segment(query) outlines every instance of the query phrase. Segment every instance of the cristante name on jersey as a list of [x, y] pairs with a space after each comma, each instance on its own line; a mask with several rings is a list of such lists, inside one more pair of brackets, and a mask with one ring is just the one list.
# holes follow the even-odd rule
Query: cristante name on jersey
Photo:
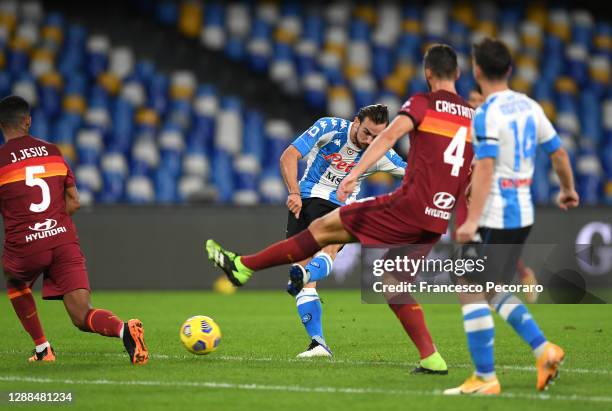
[[49, 155], [46, 146], [36, 146], [38, 147], [33, 147], [22, 149], [15, 152], [11, 152], [11, 162], [13, 163], [24, 160], [29, 158], [40, 157]]
[[461, 116], [470, 119], [472, 119], [475, 111], [471, 108], [461, 104], [453, 103], [448, 101], [442, 100], [437, 100], [435, 106], [435, 110], [438, 112], [442, 112], [447, 113], [453, 115]]

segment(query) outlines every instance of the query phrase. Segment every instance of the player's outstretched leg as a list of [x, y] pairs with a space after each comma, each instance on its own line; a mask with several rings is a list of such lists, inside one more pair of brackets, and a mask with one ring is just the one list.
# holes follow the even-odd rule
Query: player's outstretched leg
[[95, 309], [91, 307], [89, 290], [84, 289], [77, 289], [64, 295], [63, 299], [67, 311], [74, 325], [82, 331], [96, 333], [104, 336], [120, 338], [123, 342], [125, 348], [129, 356], [130, 362], [135, 365], [146, 364], [149, 356], [147, 347], [144, 341], [144, 329], [140, 320], [134, 319], [124, 322], [118, 317], [110, 311], [103, 309]]
[[558, 369], [565, 357], [564, 351], [558, 346], [548, 341], [524, 304], [514, 295], [507, 293], [498, 293], [491, 299], [491, 303], [497, 312], [531, 348], [536, 359], [537, 377], [536, 386], [537, 390], [546, 390], [548, 386], [558, 375]]
[[448, 368], [446, 362], [437, 350], [427, 327], [421, 305], [416, 303], [408, 304], [399, 304], [389, 303], [389, 306], [395, 314], [405, 330], [417, 348], [421, 359], [418, 366], [411, 372], [414, 374], [433, 374], [444, 375], [448, 374]]
[[218, 243], [211, 239], [206, 241], [206, 249], [209, 260], [219, 268], [222, 269], [231, 283], [236, 286], [242, 286], [249, 280], [254, 271], [250, 269], [242, 264], [241, 257], [230, 251], [223, 249]]
[[468, 346], [476, 370], [474, 374], [458, 387], [448, 389], [444, 391], [445, 395], [473, 394], [486, 395], [495, 395], [501, 393], [501, 388], [495, 372], [494, 361], [494, 324], [488, 303], [483, 299], [464, 304], [462, 308], [464, 323], [464, 328], [467, 336]]
[[224, 249], [212, 239], [207, 240], [206, 247], [209, 260], [218, 267], [222, 269], [231, 281], [238, 286], [244, 285], [252, 276], [253, 272], [276, 266], [293, 263], [304, 260], [312, 256], [323, 247], [330, 244], [346, 244], [355, 240], [351, 234], [343, 227], [340, 217], [339, 209], [337, 209], [312, 222], [309, 227], [296, 235], [273, 244], [258, 253], [242, 256]]
[[17, 280], [7, 279], [7, 286], [8, 296], [15, 311], [25, 330], [31, 337], [36, 347], [32, 355], [29, 359], [30, 362], [40, 361], [47, 362], [52, 362], [56, 359], [55, 354], [50, 344], [45, 337], [42, 326], [39, 319], [35, 302], [28, 284]]

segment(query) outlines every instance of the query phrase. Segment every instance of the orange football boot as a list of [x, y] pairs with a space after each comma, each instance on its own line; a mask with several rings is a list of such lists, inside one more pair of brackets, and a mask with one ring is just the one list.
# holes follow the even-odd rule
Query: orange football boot
[[501, 393], [501, 387], [497, 378], [497, 377], [486, 381], [475, 374], [474, 374], [466, 380], [463, 384], [457, 387], [444, 390], [444, 395], [460, 395], [464, 394], [481, 395], [497, 395]]
[[144, 329], [141, 321], [137, 319], [131, 319], [126, 323], [124, 324], [123, 343], [130, 357], [130, 361], [135, 365], [143, 365], [148, 362], [149, 354], [144, 341]]
[[563, 349], [553, 343], [547, 342], [545, 346], [544, 351], [540, 357], [536, 360], [537, 378], [536, 388], [541, 391], [546, 390], [549, 384], [554, 381], [558, 374], [558, 368], [563, 363], [565, 356]]
[[55, 362], [56, 358], [55, 353], [54, 355], [54, 351], [50, 346], [45, 348], [45, 350], [39, 353], [34, 350], [33, 353], [34, 355], [27, 360], [30, 362], [35, 362], [39, 361], [46, 362]]

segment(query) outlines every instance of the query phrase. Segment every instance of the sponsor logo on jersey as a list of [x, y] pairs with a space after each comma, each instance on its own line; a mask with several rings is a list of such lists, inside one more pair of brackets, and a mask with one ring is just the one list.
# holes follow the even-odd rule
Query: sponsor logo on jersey
[[35, 223], [34, 226], [29, 226], [28, 228], [34, 231], [44, 231], [52, 229], [56, 227], [57, 225], [57, 221], [53, 219], [46, 219], [44, 222], [40, 223]]
[[455, 203], [455, 197], [449, 193], [445, 192], [437, 192], [433, 198], [433, 204], [438, 208], [443, 210], [447, 210], [452, 209]]
[[338, 153], [334, 153], [324, 156], [325, 160], [331, 163], [332, 167], [340, 171], [345, 171], [343, 172], [349, 173], [353, 167], [358, 163], [354, 162], [349, 162], [345, 161], [342, 155]]
[[449, 193], [445, 192], [437, 192], [433, 197], [433, 204], [438, 208], [425, 207], [425, 213], [426, 215], [445, 220], [450, 220], [451, 214], [448, 210], [452, 209], [455, 204], [455, 197]]
[[425, 210], [425, 214], [429, 216], [446, 220], [450, 220], [451, 213], [443, 210], [426, 207]]
[[67, 232], [66, 228], [62, 226], [57, 228], [57, 221], [53, 219], [47, 219], [43, 222], [36, 223], [32, 226], [27, 227], [34, 232], [25, 236], [26, 243], [41, 239], [51, 237], [63, 233]]

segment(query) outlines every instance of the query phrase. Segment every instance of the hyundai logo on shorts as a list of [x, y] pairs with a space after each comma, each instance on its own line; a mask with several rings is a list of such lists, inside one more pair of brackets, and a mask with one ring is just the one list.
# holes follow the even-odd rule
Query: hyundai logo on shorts
[[452, 209], [455, 203], [455, 197], [447, 192], [439, 192], [434, 195], [433, 200], [434, 205], [438, 208], [445, 210]]

